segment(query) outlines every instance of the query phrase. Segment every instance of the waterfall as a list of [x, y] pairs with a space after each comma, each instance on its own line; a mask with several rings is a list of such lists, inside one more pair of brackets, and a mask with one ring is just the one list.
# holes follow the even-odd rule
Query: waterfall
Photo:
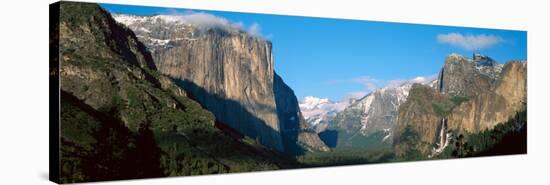
[[447, 139], [445, 135], [447, 130], [447, 120], [448, 119], [444, 118], [442, 120], [441, 118], [440, 125], [441, 129], [440, 130], [439, 136], [440, 140], [438, 144], [440, 146], [444, 146], [444, 143], [445, 145]]
[[436, 144], [436, 145], [432, 150], [432, 154], [428, 155], [429, 158], [431, 158], [439, 154], [444, 151], [444, 150], [449, 144], [451, 136], [451, 133], [448, 133], [448, 131], [447, 118], [442, 118], [440, 121], [439, 140]]

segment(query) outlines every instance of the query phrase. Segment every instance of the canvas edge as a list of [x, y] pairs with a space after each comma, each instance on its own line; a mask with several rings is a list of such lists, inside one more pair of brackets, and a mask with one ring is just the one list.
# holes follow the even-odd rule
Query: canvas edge
[[49, 180], [56, 183], [60, 183], [60, 133], [59, 111], [60, 107], [59, 88], [59, 34], [59, 30], [60, 2], [49, 4], [49, 176]]

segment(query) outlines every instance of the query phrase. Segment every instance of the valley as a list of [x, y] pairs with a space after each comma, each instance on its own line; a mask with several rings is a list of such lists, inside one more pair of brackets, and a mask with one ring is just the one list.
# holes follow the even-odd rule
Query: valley
[[[242, 24], [202, 12], [179, 15], [138, 15], [112, 12], [100, 5], [89, 3], [62, 2], [57, 5], [60, 16], [49, 42], [58, 44], [58, 57], [60, 76], [60, 181], [64, 183], [172, 176], [182, 176], [314, 167], [457, 158], [526, 153], [527, 125], [527, 60], [510, 60], [502, 63], [478, 52], [472, 52], [471, 57], [453, 53], [446, 54], [445, 59], [430, 61], [438, 71], [436, 75], [420, 76], [371, 86], [376, 80], [368, 81], [369, 90], [357, 97], [334, 100], [323, 97], [323, 91], [309, 94], [282, 70], [275, 65], [292, 65], [279, 60], [283, 54], [274, 52], [278, 43], [250, 30], [246, 30]], [[301, 76], [314, 75], [315, 70], [302, 70]], [[332, 62], [328, 68], [336, 68], [344, 63]], [[322, 87], [328, 91], [334, 87]]]

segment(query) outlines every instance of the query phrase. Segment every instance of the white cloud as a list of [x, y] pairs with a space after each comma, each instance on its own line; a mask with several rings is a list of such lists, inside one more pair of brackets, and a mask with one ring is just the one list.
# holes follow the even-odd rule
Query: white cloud
[[362, 98], [368, 94], [370, 92], [364, 91], [353, 91], [355, 92], [351, 92], [347, 93], [343, 100], [345, 101], [356, 100]]
[[434, 75], [422, 76], [418, 76], [412, 79], [397, 79], [388, 81], [388, 82], [385, 87], [397, 87], [402, 85], [406, 83], [414, 83], [427, 84], [430, 82], [431, 82], [436, 79], [438, 74], [432, 74]]
[[383, 86], [384, 82], [383, 80], [379, 80], [368, 76], [360, 76], [354, 78], [343, 80], [330, 80], [325, 82], [326, 84], [331, 85], [352, 84], [358, 84], [362, 86], [363, 86], [363, 90], [359, 91], [353, 93], [353, 95], [356, 95], [361, 93], [366, 94], [379, 88]]
[[231, 22], [230, 20], [207, 13], [203, 12], [186, 11], [182, 13], [175, 11], [171, 11], [169, 15], [162, 15], [165, 21], [178, 21], [184, 24], [190, 24], [202, 30], [214, 28], [221, 29], [231, 32], [239, 30], [244, 31], [251, 35], [251, 36], [264, 38], [265, 39], [270, 37], [264, 37], [261, 32], [261, 26], [255, 22], [250, 25], [247, 30], [244, 22]]
[[250, 35], [260, 37], [261, 35], [261, 28], [259, 24], [255, 22], [248, 28], [248, 32]]
[[379, 87], [382, 82], [381, 80], [377, 80], [377, 79], [366, 76], [363, 76], [359, 77], [352, 79], [352, 82], [358, 83], [364, 86], [366, 90], [370, 91], [374, 91], [375, 90]]
[[505, 40], [500, 37], [495, 35], [488, 35], [484, 34], [476, 35], [463, 35], [459, 33], [449, 33], [445, 34], [437, 34], [437, 40], [439, 43], [452, 45], [453, 46], [462, 48], [466, 50], [477, 50], [491, 47], [503, 42]]
[[352, 100], [356, 100], [362, 98], [368, 94], [379, 89], [384, 88], [388, 88], [397, 87], [405, 84], [406, 83], [414, 83], [427, 84], [431, 82], [437, 78], [437, 73], [432, 75], [422, 76], [418, 76], [414, 78], [410, 79], [404, 79], [384, 80], [380, 80], [366, 76], [361, 76], [346, 80], [332, 80], [325, 82], [329, 85], [354, 84], [359, 84], [363, 86], [363, 89], [359, 89], [358, 91], [347, 92], [343, 98], [338, 101], [343, 102], [349, 102]]
[[271, 40], [272, 36], [271, 34], [266, 35], [262, 34], [262, 29], [260, 25], [256, 22], [255, 22], [251, 24], [246, 31], [247, 31], [248, 34], [252, 36], [262, 38], [267, 40]]
[[402, 79], [393, 79], [395, 80], [391, 80], [387, 83], [386, 87], [397, 87], [409, 81], [410, 80]]
[[[216, 28], [225, 29], [241, 29], [240, 25], [232, 23], [228, 20], [224, 18], [215, 16], [204, 12], [198, 12], [188, 11], [184, 13], [177, 13], [163, 17], [165, 21], [176, 21], [180, 22], [184, 24], [190, 24], [200, 29]], [[164, 15], [159, 15], [162, 16]]]

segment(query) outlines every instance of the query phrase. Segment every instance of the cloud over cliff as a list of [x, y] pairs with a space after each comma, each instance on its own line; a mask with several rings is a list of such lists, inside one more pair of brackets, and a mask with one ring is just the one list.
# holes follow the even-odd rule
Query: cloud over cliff
[[202, 12], [188, 11], [184, 13], [174, 13], [170, 16], [175, 16], [176, 20], [177, 20], [185, 24], [189, 24], [193, 25], [198, 28], [203, 30], [212, 28], [223, 29], [227, 31], [232, 31], [239, 30], [244, 31], [251, 35], [251, 36], [265, 38], [261, 32], [261, 26], [256, 22], [254, 22], [247, 27], [243, 22], [233, 22], [225, 18], [217, 16], [208, 13]]

